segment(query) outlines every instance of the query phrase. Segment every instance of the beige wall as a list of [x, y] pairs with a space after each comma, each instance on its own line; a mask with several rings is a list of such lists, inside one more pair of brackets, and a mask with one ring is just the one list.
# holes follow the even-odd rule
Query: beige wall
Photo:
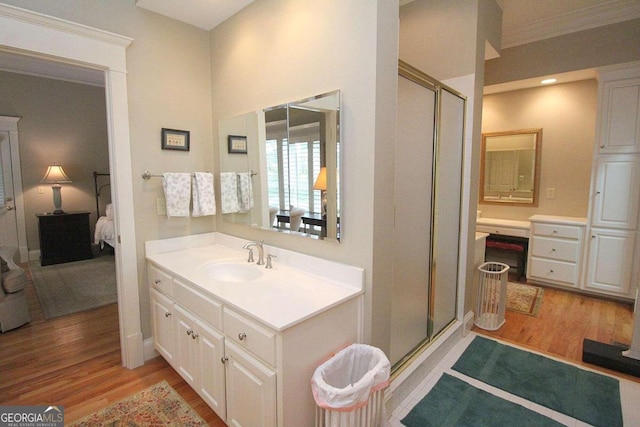
[[[20, 117], [19, 128], [21, 168], [28, 250], [39, 250], [38, 224], [36, 214], [53, 211], [53, 200], [51, 187], [40, 183], [48, 166], [54, 162], [60, 164], [73, 182], [69, 184], [62, 184], [62, 208], [66, 211], [89, 211], [91, 227], [97, 221], [92, 171], [109, 172], [107, 129], [104, 88], [0, 71], [0, 115]], [[107, 190], [105, 200], [110, 201], [110, 194]]]
[[[482, 211], [482, 216], [487, 217], [525, 220], [532, 215], [539, 214], [586, 217], [588, 209], [590, 181], [597, 103], [597, 80], [585, 80], [576, 82], [488, 95], [484, 97], [482, 128], [482, 132], [492, 132], [531, 128], [543, 128], [540, 188], [540, 199], [538, 208], [527, 207], [479, 204], [478, 209]], [[546, 192], [548, 188], [555, 188], [555, 199], [548, 198]]]
[[640, 19], [636, 19], [582, 31], [505, 49], [500, 52], [501, 57], [487, 61], [485, 85], [490, 85], [558, 73], [579, 70], [636, 61], [640, 60], [640, 52], [637, 47], [640, 39]]

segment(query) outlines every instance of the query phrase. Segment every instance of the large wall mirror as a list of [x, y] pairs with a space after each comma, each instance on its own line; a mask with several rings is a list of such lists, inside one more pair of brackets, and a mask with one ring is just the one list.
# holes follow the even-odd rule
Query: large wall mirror
[[219, 124], [220, 154], [221, 211], [224, 221], [240, 223], [273, 231], [326, 240], [340, 240], [340, 91], [328, 93], [220, 120]]
[[538, 202], [542, 132], [541, 128], [528, 129], [482, 134], [481, 170], [480, 175], [480, 203], [487, 204], [506, 204], [530, 206], [538, 206]]

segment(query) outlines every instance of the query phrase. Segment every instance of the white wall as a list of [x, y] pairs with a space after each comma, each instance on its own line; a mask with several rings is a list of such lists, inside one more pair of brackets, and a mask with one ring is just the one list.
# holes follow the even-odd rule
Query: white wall
[[[581, 217], [586, 217], [589, 204], [590, 181], [597, 109], [597, 81], [592, 79], [569, 83], [488, 95], [484, 97], [482, 132], [493, 132], [532, 128], [542, 128], [541, 163], [539, 202], [538, 207], [512, 206], [479, 204], [478, 208], [485, 217], [527, 220], [531, 215], [540, 214]], [[555, 198], [546, 197], [548, 188], [555, 188]]]

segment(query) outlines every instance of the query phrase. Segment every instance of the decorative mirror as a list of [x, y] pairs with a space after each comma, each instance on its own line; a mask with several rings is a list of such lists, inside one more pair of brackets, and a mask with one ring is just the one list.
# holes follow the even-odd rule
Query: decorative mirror
[[541, 128], [489, 133], [482, 133], [482, 142], [479, 202], [485, 204], [505, 204], [527, 206], [538, 206], [538, 202], [542, 133]]
[[[325, 94], [221, 120], [219, 127], [221, 170], [221, 211], [224, 221], [240, 223], [273, 231], [320, 239], [339, 240], [340, 236], [340, 91]], [[241, 142], [242, 151], [231, 145], [230, 141]]]

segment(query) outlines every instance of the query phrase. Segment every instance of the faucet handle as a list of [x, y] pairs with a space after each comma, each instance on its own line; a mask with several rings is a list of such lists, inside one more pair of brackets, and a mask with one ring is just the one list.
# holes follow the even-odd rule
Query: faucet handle
[[277, 256], [272, 254], [268, 254], [267, 257], [266, 261], [266, 265], [265, 268], [269, 269], [273, 268], [272, 262], [272, 258], [277, 258]]
[[254, 262], [254, 258], [253, 249], [251, 248], [247, 248], [248, 250], [248, 258], [247, 262]]

